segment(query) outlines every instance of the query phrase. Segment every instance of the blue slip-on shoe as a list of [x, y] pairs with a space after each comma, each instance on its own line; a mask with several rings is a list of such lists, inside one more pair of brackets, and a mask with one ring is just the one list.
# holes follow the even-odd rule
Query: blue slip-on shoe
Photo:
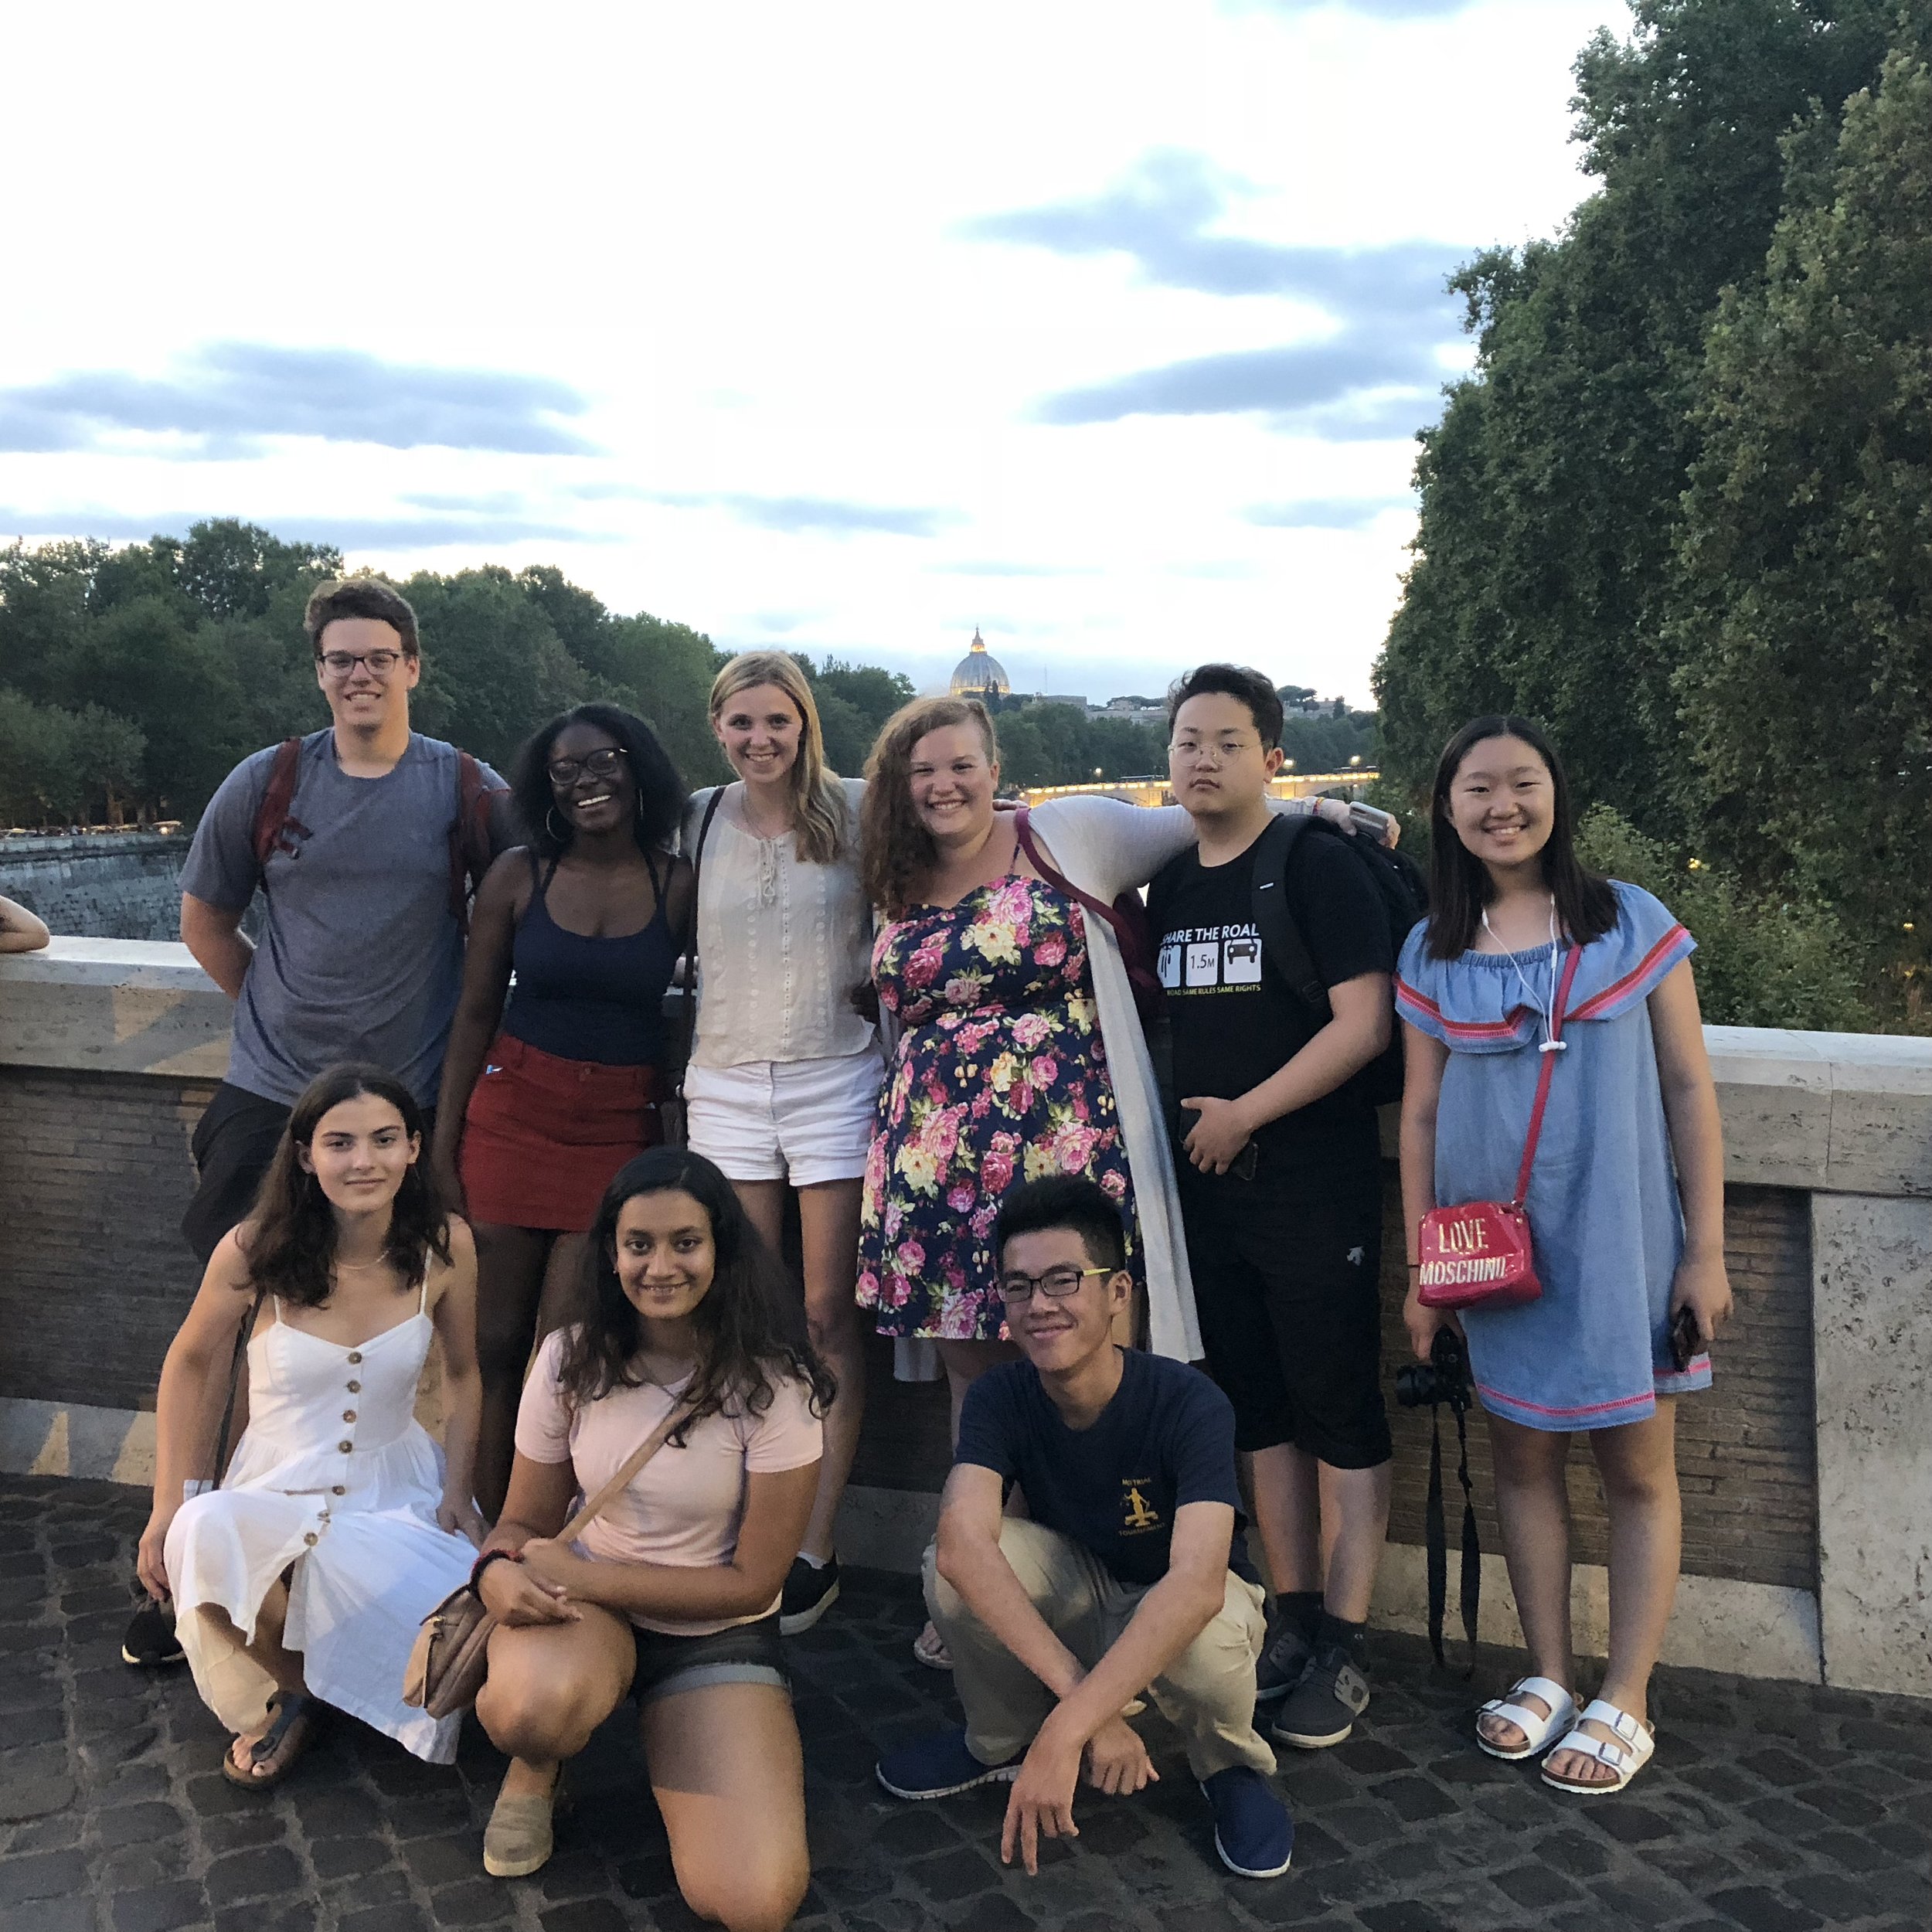
[[1023, 1751], [995, 1766], [984, 1764], [969, 1751], [963, 1727], [925, 1738], [886, 1755], [876, 1766], [876, 1779], [888, 1792], [903, 1799], [920, 1801], [946, 1798], [992, 1782], [1011, 1782], [1016, 1777], [1024, 1756]]
[[1260, 1880], [1285, 1874], [1292, 1860], [1293, 1823], [1287, 1806], [1260, 1773], [1243, 1764], [1226, 1768], [1202, 1781], [1200, 1787], [1209, 1802], [1215, 1822], [1215, 1848], [1223, 1865], [1236, 1875]]

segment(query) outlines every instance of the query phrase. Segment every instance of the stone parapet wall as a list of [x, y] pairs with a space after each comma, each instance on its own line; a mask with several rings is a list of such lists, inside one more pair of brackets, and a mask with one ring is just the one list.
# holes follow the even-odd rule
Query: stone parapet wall
[[58, 933], [148, 941], [172, 940], [179, 932], [181, 872], [191, 841], [185, 833], [134, 832], [0, 838], [0, 893], [29, 907]]
[[[1667, 1658], [1932, 1696], [1932, 1430], [1923, 1423], [1923, 1389], [1932, 1383], [1932, 1041], [1706, 1029], [1726, 1127], [1727, 1252], [1739, 1315], [1716, 1353], [1716, 1389], [1680, 1404], [1679, 1454], [1685, 1519], [1685, 1577]], [[187, 1135], [226, 1063], [230, 1008], [179, 945], [61, 939], [45, 953], [0, 958], [0, 1223], [8, 1229], [7, 1266], [0, 1277], [0, 1465], [140, 1478], [151, 1462], [152, 1389], [161, 1356], [193, 1289], [195, 1270], [176, 1230], [192, 1181]], [[944, 1385], [893, 1383], [889, 1345], [876, 1345], [867, 1423], [840, 1538], [852, 1560], [910, 1566], [929, 1530], [947, 1454]], [[1376, 1614], [1399, 1628], [1418, 1628], [1423, 1612], [1422, 1502], [1427, 1465], [1427, 1416], [1397, 1410], [1396, 1509]], [[1604, 1513], [1586, 1444], [1571, 1461], [1579, 1645], [1600, 1651], [1605, 1620]], [[1509, 1641], [1515, 1630], [1500, 1563], [1481, 1417], [1470, 1428], [1485, 1549], [1485, 1634]], [[1384, 1278], [1388, 1373], [1407, 1358], [1397, 1315], [1403, 1289], [1400, 1212], [1389, 1168]], [[1460, 1514], [1451, 1437], [1447, 1475], [1451, 1530]]]

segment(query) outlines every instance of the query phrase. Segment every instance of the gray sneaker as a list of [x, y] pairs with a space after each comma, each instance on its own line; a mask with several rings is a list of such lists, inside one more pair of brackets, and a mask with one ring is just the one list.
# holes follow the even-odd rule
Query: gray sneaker
[[1371, 1699], [1369, 1682], [1343, 1645], [1332, 1643], [1315, 1653], [1289, 1692], [1272, 1727], [1272, 1736], [1300, 1749], [1320, 1749], [1344, 1742]]
[[1278, 1616], [1269, 1618], [1267, 1638], [1257, 1668], [1257, 1704], [1267, 1703], [1284, 1697], [1298, 1680], [1313, 1656], [1312, 1644], [1299, 1627]]

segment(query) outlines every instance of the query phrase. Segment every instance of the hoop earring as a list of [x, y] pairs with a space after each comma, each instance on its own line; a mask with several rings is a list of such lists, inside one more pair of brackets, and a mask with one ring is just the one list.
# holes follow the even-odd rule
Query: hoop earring
[[556, 807], [553, 804], [546, 808], [545, 828], [555, 842], [561, 847], [570, 842], [571, 830], [566, 821], [563, 830], [559, 831], [553, 822], [556, 818]]

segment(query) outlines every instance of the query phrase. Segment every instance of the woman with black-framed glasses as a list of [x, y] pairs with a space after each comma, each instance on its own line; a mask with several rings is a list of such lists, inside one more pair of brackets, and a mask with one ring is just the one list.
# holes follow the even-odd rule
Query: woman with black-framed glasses
[[678, 772], [646, 723], [619, 708], [592, 703], [553, 718], [519, 752], [512, 787], [531, 842], [500, 857], [484, 880], [475, 902], [462, 992], [444, 1065], [432, 1158], [439, 1182], [474, 1225], [478, 1250], [478, 1345], [484, 1407], [477, 1464], [477, 1497], [492, 1519], [500, 1512], [510, 1469], [518, 1399], [533, 1342], [562, 1320], [561, 1298], [580, 1267], [583, 1237], [611, 1176], [659, 1137], [657, 1105], [668, 1044], [662, 1019], [663, 998], [691, 918], [691, 868], [669, 849], [685, 795]]

